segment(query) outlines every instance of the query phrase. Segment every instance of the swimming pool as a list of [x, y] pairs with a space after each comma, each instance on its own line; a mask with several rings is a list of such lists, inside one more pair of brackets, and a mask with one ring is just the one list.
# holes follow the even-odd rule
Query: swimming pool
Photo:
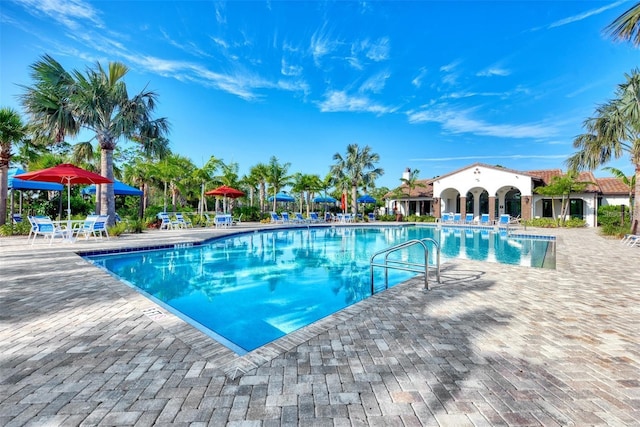
[[[370, 296], [369, 258], [375, 252], [405, 240], [432, 237], [442, 244], [442, 261], [457, 257], [542, 267], [553, 252], [554, 242], [549, 240], [516, 238], [486, 229], [442, 228], [415, 226], [380, 226], [376, 227], [318, 227], [279, 229], [226, 236], [196, 246], [92, 256], [86, 258], [142, 292], [166, 308], [241, 355]], [[415, 273], [389, 270], [389, 282], [391, 286], [411, 278]], [[397, 256], [413, 257], [421, 255], [410, 251]], [[382, 271], [377, 270], [375, 282], [382, 281]]]

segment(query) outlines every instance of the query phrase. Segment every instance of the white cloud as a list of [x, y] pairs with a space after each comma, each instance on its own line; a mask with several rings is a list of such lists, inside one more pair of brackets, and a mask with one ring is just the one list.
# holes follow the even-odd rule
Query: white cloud
[[369, 43], [366, 47], [366, 57], [376, 62], [380, 62], [389, 59], [390, 53], [390, 41], [388, 37], [382, 37], [375, 42]]
[[325, 100], [317, 104], [322, 112], [368, 112], [380, 115], [390, 113], [396, 111], [397, 108], [389, 107], [377, 104], [365, 96], [351, 96], [342, 91], [331, 91], [325, 94]]
[[419, 71], [418, 75], [410, 82], [417, 88], [419, 88], [422, 86], [422, 82], [428, 72], [426, 68], [422, 67]]
[[68, 28], [75, 30], [86, 26], [85, 21], [90, 21], [92, 25], [100, 28], [104, 28], [96, 10], [87, 2], [80, 0], [20, 0], [16, 2], [21, 4], [28, 12], [35, 15], [42, 14]]
[[336, 44], [326, 32], [324, 27], [320, 30], [316, 31], [312, 36], [310, 42], [310, 48], [311, 54], [315, 62], [317, 66], [323, 57], [332, 52], [335, 48]]
[[507, 76], [511, 74], [511, 72], [510, 71], [500, 67], [497, 67], [493, 66], [495, 67], [490, 67], [477, 73], [476, 75], [481, 77], [502, 76]]
[[370, 92], [377, 93], [381, 92], [385, 85], [387, 80], [391, 75], [387, 72], [380, 72], [366, 80], [359, 88], [359, 92], [363, 93], [364, 92]]
[[490, 123], [470, 117], [472, 110], [449, 110], [433, 108], [419, 111], [412, 111], [408, 112], [408, 119], [410, 123], [417, 123], [432, 122], [439, 123], [444, 130], [455, 134], [466, 133], [483, 136], [490, 136], [506, 138], [545, 138], [554, 136], [557, 132], [554, 126], [544, 123], [514, 124], [494, 124]]
[[281, 74], [285, 76], [298, 76], [302, 74], [303, 69], [301, 66], [289, 64], [283, 57], [281, 60]]
[[616, 7], [626, 2], [626, 0], [620, 0], [615, 2], [596, 9], [592, 9], [582, 13], [558, 20], [552, 23], [545, 26], [537, 27], [531, 29], [530, 31], [537, 31], [543, 29], [550, 29], [559, 27], [567, 25], [572, 23], [581, 21], [592, 16], [594, 16]]

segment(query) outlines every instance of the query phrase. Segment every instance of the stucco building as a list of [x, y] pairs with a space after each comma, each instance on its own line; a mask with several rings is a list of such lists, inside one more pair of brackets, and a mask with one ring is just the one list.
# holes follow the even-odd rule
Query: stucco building
[[[561, 199], [540, 195], [535, 192], [536, 188], [550, 184], [555, 177], [561, 177], [564, 173], [561, 169], [521, 171], [478, 163], [463, 168], [435, 178], [417, 181], [411, 189], [405, 184], [385, 196], [387, 213], [396, 212], [405, 215], [429, 215], [439, 217], [446, 212], [460, 213], [463, 218], [469, 212], [476, 218], [487, 213], [495, 220], [499, 215], [506, 214], [524, 219], [551, 217], [561, 215]], [[572, 193], [570, 197], [568, 215], [584, 219], [589, 226], [597, 226], [597, 208], [602, 205], [629, 205], [629, 188], [618, 178], [596, 178], [592, 172], [582, 172], [576, 181], [589, 183], [582, 193]], [[410, 169], [406, 169], [403, 175], [404, 179], [409, 179]]]

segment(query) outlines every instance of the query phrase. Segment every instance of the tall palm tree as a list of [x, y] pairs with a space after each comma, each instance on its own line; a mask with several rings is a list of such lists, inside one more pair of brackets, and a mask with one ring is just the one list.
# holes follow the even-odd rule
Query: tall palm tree
[[[94, 132], [101, 150], [101, 175], [114, 180], [113, 163], [113, 152], [120, 138], [134, 138], [145, 146], [164, 137], [170, 128], [166, 118], [152, 119], [157, 101], [157, 93], [145, 89], [129, 99], [126, 85], [123, 80], [129, 69], [124, 64], [117, 62], [110, 62], [106, 71], [98, 62], [94, 69], [88, 69], [84, 75], [78, 71], [73, 72], [75, 82], [71, 99], [75, 114], [82, 126]], [[115, 218], [115, 199], [112, 184], [107, 184], [101, 194], [101, 214], [108, 214], [111, 224]]]
[[605, 28], [605, 32], [612, 36], [614, 39], [632, 42], [636, 47], [640, 45], [640, 3], [637, 3], [630, 8]]
[[12, 154], [12, 145], [22, 140], [26, 135], [26, 129], [19, 114], [14, 110], [10, 108], [1, 108], [0, 111], [0, 225], [6, 224], [7, 208], [8, 180], [8, 170]]
[[[65, 136], [77, 134], [81, 127], [94, 132], [101, 151], [101, 174], [110, 179], [114, 179], [113, 152], [121, 138], [128, 138], [143, 145], [146, 150], [150, 147], [166, 146], [167, 141], [163, 139], [170, 127], [166, 118], [152, 119], [157, 101], [157, 94], [146, 89], [130, 98], [123, 79], [129, 70], [123, 63], [111, 62], [106, 70], [99, 64], [83, 73], [76, 70], [70, 73], [51, 57], [46, 55], [31, 66], [34, 85], [27, 88], [22, 97], [22, 103], [32, 117], [32, 122], [44, 133], [59, 142], [63, 141]], [[100, 198], [101, 214], [109, 214], [109, 221], [112, 225], [115, 220], [115, 200], [112, 184], [107, 184], [101, 189]]]
[[[275, 196], [282, 188], [290, 183], [291, 176], [287, 175], [289, 167], [292, 164], [288, 163], [280, 164], [276, 156], [272, 156], [267, 167], [266, 181], [270, 186]], [[274, 196], [273, 203], [273, 211], [275, 211], [277, 202]]]
[[634, 191], [637, 179], [636, 175], [628, 176], [621, 170], [613, 167], [606, 167], [602, 170], [606, 170], [612, 173], [616, 178], [620, 179], [623, 183], [628, 189], [629, 203], [630, 213], [630, 217], [633, 218], [633, 207]]
[[400, 178], [401, 182], [408, 188], [408, 191], [406, 205], [406, 215], [410, 215], [409, 208], [409, 198], [413, 190], [417, 187], [423, 187], [427, 186], [423, 183], [418, 181], [419, 177], [420, 170], [414, 169], [410, 171], [408, 178]]
[[366, 146], [361, 150], [357, 144], [351, 144], [347, 146], [347, 153], [344, 157], [339, 153], [334, 154], [333, 159], [336, 163], [331, 168], [331, 172], [337, 177], [342, 177], [349, 182], [351, 189], [351, 209], [354, 216], [357, 212], [357, 188], [364, 182], [373, 182], [377, 178], [384, 174], [384, 170], [375, 166], [380, 159], [378, 153], [372, 153], [370, 147]]
[[[635, 195], [640, 194], [640, 134], [640, 74], [639, 70], [634, 70], [631, 75], [626, 75], [626, 82], [618, 86], [615, 98], [597, 108], [594, 116], [585, 120], [584, 125], [587, 132], [576, 137], [573, 144], [579, 150], [566, 161], [569, 168], [577, 170], [586, 168], [593, 170], [614, 159], [618, 159], [624, 155], [629, 155], [631, 161], [634, 166], [636, 179], [635, 188]], [[640, 198], [635, 197], [631, 229], [633, 233], [637, 233], [640, 209]]]
[[250, 176], [258, 182], [259, 202], [261, 212], [265, 212], [266, 190], [266, 185], [269, 168], [265, 163], [260, 163], [250, 168]]

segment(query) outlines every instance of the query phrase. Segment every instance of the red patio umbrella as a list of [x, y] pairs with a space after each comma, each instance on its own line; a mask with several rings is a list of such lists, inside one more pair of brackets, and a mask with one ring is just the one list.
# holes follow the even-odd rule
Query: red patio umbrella
[[114, 182], [107, 178], [87, 170], [83, 169], [71, 164], [62, 164], [49, 168], [17, 175], [14, 177], [27, 181], [35, 181], [54, 182], [67, 185], [68, 189], [68, 209], [67, 207], [69, 225], [69, 229], [71, 228], [70, 189], [71, 185], [76, 184], [106, 184]]
[[241, 197], [246, 194], [240, 190], [224, 185], [223, 185], [215, 189], [205, 192], [205, 195], [212, 196], [223, 196], [225, 199], [224, 203], [225, 209], [226, 213], [226, 196], [234, 199]]

